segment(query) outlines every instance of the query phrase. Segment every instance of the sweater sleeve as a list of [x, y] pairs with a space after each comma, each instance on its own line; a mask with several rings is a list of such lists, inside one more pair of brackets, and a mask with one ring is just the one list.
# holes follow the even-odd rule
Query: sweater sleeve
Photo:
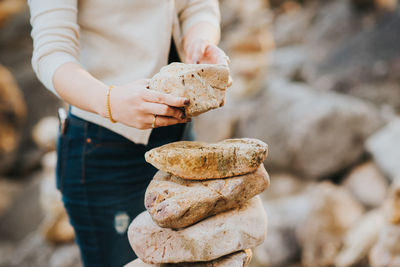
[[77, 0], [28, 0], [31, 16], [30, 20], [32, 27], [31, 35], [33, 40], [33, 45], [32, 66], [39, 80], [50, 90], [57, 95], [53, 85], [53, 76], [58, 67], [67, 62], [79, 62], [79, 27], [77, 21]]
[[187, 0], [186, 4], [179, 14], [179, 19], [181, 24], [182, 30], [182, 34], [185, 35], [189, 28], [199, 22], [207, 22], [215, 26], [220, 31], [220, 13], [218, 0]]

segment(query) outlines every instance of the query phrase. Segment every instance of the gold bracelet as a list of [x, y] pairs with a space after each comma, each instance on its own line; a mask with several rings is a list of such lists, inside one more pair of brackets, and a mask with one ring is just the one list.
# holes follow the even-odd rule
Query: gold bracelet
[[117, 123], [116, 122], [112, 117], [111, 110], [110, 99], [110, 95], [111, 89], [115, 86], [109, 86], [107, 93], [107, 99], [106, 103], [108, 115], [109, 120], [113, 123]]

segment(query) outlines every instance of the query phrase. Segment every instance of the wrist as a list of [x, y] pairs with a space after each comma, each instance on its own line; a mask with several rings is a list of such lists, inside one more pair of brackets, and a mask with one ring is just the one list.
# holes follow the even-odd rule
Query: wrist
[[97, 114], [104, 118], [108, 118], [107, 102], [107, 98], [108, 86], [104, 85], [102, 85], [99, 89], [97, 94], [96, 95], [95, 100], [93, 103], [94, 106], [93, 109]]

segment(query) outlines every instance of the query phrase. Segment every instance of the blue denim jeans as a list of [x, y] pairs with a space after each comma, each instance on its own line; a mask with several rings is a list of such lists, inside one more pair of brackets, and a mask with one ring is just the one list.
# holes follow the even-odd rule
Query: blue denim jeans
[[65, 132], [59, 135], [57, 146], [58, 159], [56, 173], [57, 187], [62, 193], [63, 201], [76, 235], [76, 241], [80, 248], [83, 265], [87, 267], [120, 267], [136, 258], [128, 242], [127, 233], [128, 226], [135, 217], [144, 210], [144, 194], [149, 182], [157, 170], [145, 161], [144, 153], [150, 149], [182, 139], [184, 125], [177, 125], [153, 129], [148, 145], [136, 144], [121, 136], [107, 129], [69, 114], [67, 127]]

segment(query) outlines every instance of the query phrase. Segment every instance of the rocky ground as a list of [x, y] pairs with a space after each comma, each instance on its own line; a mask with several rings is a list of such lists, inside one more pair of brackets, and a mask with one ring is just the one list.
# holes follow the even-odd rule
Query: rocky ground
[[[264, 164], [271, 175], [270, 189], [261, 196], [269, 221], [267, 239], [254, 252], [252, 266], [400, 266], [400, 187], [400, 142], [400, 65], [399, 38], [400, 14], [395, 0], [305, 0], [299, 1], [265, 0], [221, 0], [223, 35], [222, 45], [231, 58], [231, 68], [234, 84], [228, 91], [224, 107], [201, 115], [195, 120], [198, 139], [211, 142], [233, 137], [252, 137], [260, 139], [269, 144], [269, 156]], [[30, 61], [32, 46], [29, 34], [29, 15], [24, 5], [15, 0], [2, 0], [0, 6], [0, 63], [11, 72], [21, 93], [10, 99], [11, 85], [6, 72], [0, 72], [0, 125], [0, 266], [80, 266], [77, 247], [70, 241], [69, 229], [60, 216], [58, 206], [45, 206], [43, 198], [58, 199], [57, 191], [52, 191], [54, 160], [51, 153], [57, 126], [54, 117], [41, 122], [41, 127], [34, 129], [40, 119], [55, 114], [60, 102], [39, 84], [31, 70]]]

